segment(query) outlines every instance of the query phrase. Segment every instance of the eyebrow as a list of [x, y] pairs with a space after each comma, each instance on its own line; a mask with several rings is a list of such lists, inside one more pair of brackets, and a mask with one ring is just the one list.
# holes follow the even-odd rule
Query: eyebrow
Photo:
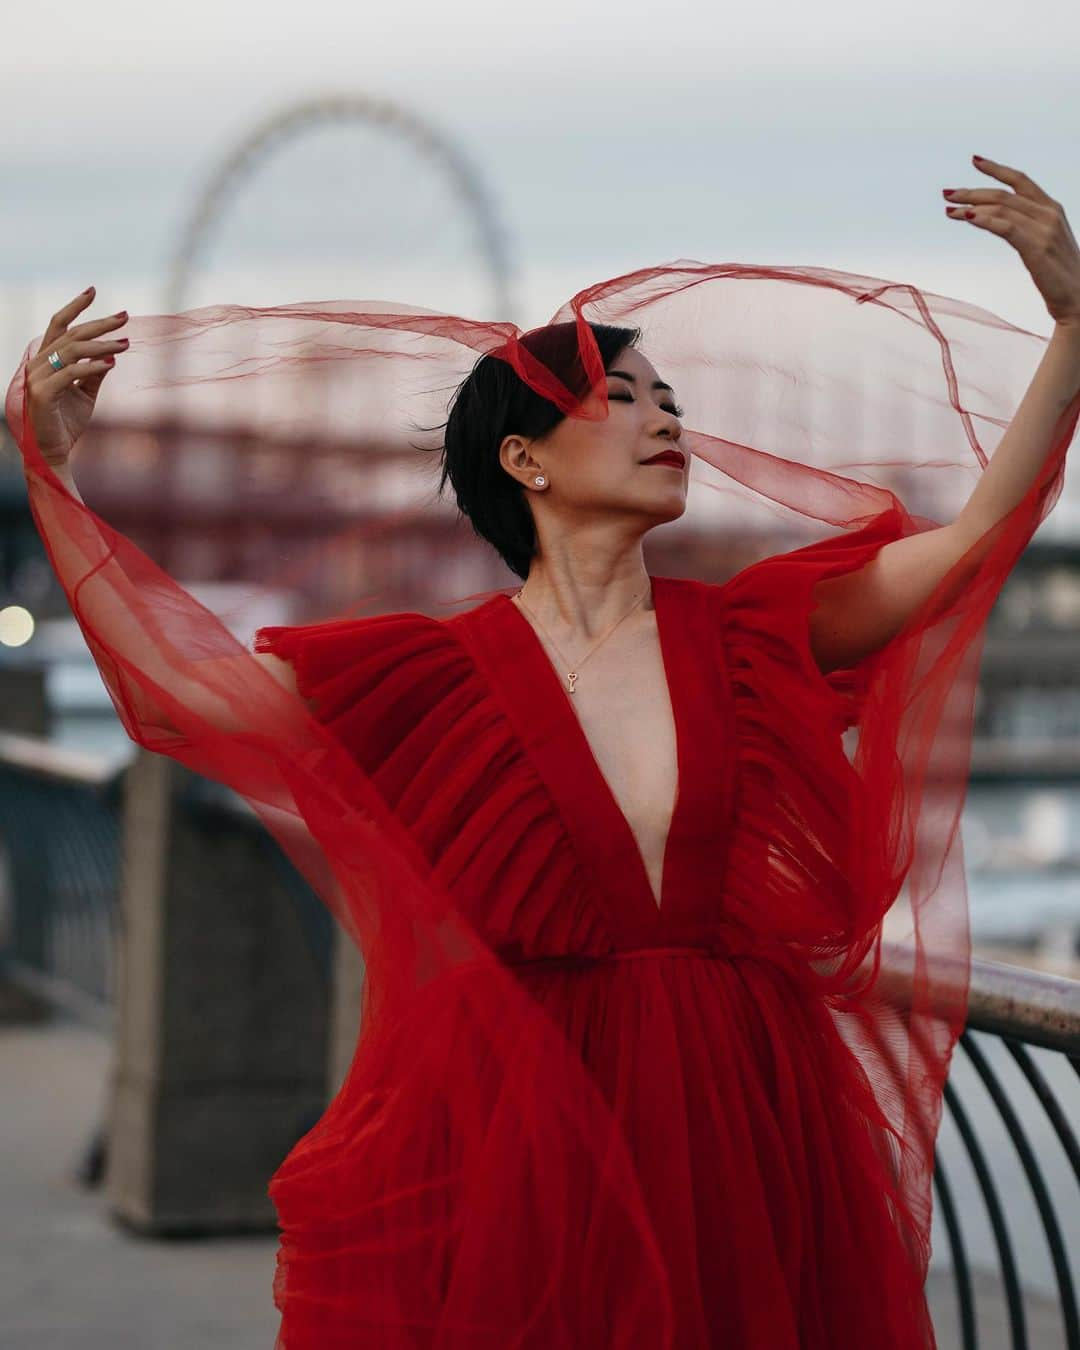
[[[610, 376], [616, 376], [624, 379], [632, 383], [636, 383], [636, 379], [634, 375], [620, 370], [611, 370], [606, 373]], [[653, 381], [651, 388], [654, 390], [665, 390], [674, 394], [673, 388], [668, 384], [662, 381]]]

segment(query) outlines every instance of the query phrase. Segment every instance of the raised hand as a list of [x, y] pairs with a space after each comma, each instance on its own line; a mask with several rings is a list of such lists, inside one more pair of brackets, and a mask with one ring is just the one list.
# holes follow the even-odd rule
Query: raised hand
[[[89, 423], [102, 382], [115, 362], [115, 353], [127, 349], [128, 339], [105, 338], [101, 336], [122, 327], [128, 317], [126, 311], [69, 328], [74, 319], [93, 302], [95, 288], [91, 287], [65, 305], [53, 315], [37, 352], [28, 363], [27, 386], [27, 408], [35, 438], [45, 460], [54, 467], [65, 463], [73, 447]], [[49, 354], [56, 352], [62, 364], [58, 370], [49, 362]]]
[[943, 189], [943, 194], [952, 205], [945, 209], [950, 218], [966, 220], [977, 227], [999, 235], [1016, 249], [1048, 306], [1049, 313], [1058, 324], [1080, 327], [1080, 251], [1062, 206], [1022, 171], [973, 155], [976, 169], [1008, 185], [1008, 189]]

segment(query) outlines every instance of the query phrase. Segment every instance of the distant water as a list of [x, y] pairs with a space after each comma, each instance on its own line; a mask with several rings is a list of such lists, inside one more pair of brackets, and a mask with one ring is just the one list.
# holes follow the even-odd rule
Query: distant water
[[75, 712], [61, 715], [55, 719], [50, 742], [80, 752], [122, 763], [134, 754], [135, 747], [114, 717], [107, 717], [100, 714]]

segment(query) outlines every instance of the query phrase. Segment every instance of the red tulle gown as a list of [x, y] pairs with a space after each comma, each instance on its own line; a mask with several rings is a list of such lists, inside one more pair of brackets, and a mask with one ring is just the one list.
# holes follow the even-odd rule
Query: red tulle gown
[[[527, 620], [505, 593], [447, 621], [409, 614], [261, 632], [256, 645], [294, 662], [302, 694], [317, 700], [318, 716], [361, 762], [463, 909], [581, 1057], [619, 1121], [671, 1289], [679, 1347], [911, 1347], [931, 1344], [919, 1276], [906, 1254], [888, 1172], [879, 1153], [881, 1120], [860, 1067], [830, 1021], [825, 1001], [829, 986], [808, 961], [842, 934], [851, 905], [840, 864], [851, 829], [852, 774], [839, 740], [849, 700], [818, 673], [808, 646], [806, 596], [815, 577], [860, 565], [899, 530], [899, 514], [889, 511], [844, 543], [749, 568], [724, 586], [654, 576], [654, 606], [677, 732], [679, 787], [668, 838], [659, 908], [631, 829], [601, 773], [561, 680]], [[275, 1182], [279, 1204], [294, 1192], [287, 1165]], [[791, 889], [775, 890], [766, 874], [782, 862]], [[585, 1344], [609, 1344], [599, 1317]], [[587, 1240], [586, 1217], [568, 1241]], [[596, 1299], [621, 1296], [619, 1281]], [[420, 1174], [443, 1165], [434, 1155]]]
[[[17, 374], [6, 409], [23, 451], [36, 522], [128, 733], [141, 744], [231, 785], [251, 803], [360, 948], [366, 965], [360, 1037], [343, 1087], [269, 1180], [282, 1231], [274, 1293], [282, 1314], [278, 1350], [920, 1350], [935, 1345], [923, 1291], [930, 1246], [932, 1157], [944, 1078], [965, 1013], [968, 927], [958, 822], [967, 772], [975, 673], [986, 616], [1009, 570], [1056, 498], [1078, 409], [1065, 418], [1037, 483], [959, 562], [897, 636], [852, 668], [821, 674], [810, 651], [808, 622], [818, 581], [861, 567], [886, 543], [941, 523], [987, 461], [975, 425], [1007, 426], [1042, 340], [964, 303], [843, 273], [682, 263], [621, 277], [578, 294], [554, 319], [576, 323], [586, 380], [604, 388], [586, 320], [646, 326], [642, 348], [688, 406], [685, 442], [736, 494], [729, 530], [764, 499], [826, 524], [810, 543], [769, 555], [722, 580], [652, 576], [655, 613], [677, 735], [678, 785], [658, 905], [633, 833], [598, 767], [559, 674], [506, 588], [448, 616], [393, 612], [260, 628], [254, 646], [292, 661], [307, 706], [277, 684], [233, 635], [130, 541], [64, 492], [35, 447]], [[175, 342], [194, 360], [195, 383], [238, 378], [223, 330], [266, 332], [260, 375], [271, 382], [284, 356], [377, 363], [383, 380], [410, 374], [418, 356], [426, 385], [451, 387], [463, 350], [494, 352], [572, 416], [577, 402], [513, 327], [359, 301], [258, 310], [219, 308], [132, 322], [149, 361]], [[787, 377], [795, 370], [819, 392], [842, 389], [857, 354], [889, 433], [881, 440], [843, 399], [812, 419], [819, 433], [799, 463]], [[911, 469], [909, 505], [875, 479]], [[759, 324], [757, 309], [779, 299], [790, 311], [781, 328]], [[895, 387], [931, 420], [906, 419]]]

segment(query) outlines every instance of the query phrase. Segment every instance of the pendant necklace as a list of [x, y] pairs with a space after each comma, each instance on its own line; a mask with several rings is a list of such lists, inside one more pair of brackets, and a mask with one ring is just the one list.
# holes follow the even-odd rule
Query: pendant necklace
[[[641, 592], [624, 615], [612, 625], [577, 664], [577, 668], [568, 670], [566, 674], [569, 694], [573, 695], [580, 668], [593, 653], [630, 614], [647, 593], [648, 586], [645, 591]], [[521, 608], [529, 614], [545, 634], [562, 660], [566, 662], [565, 656], [536, 616], [521, 598], [522, 593], [520, 589], [514, 597], [519, 603]]]

